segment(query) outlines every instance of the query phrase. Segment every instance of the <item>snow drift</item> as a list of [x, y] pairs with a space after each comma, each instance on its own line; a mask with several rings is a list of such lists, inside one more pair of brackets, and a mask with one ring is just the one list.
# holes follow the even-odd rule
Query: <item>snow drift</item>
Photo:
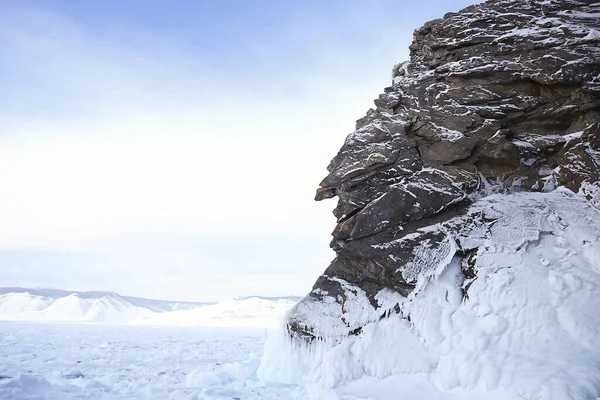
[[[477, 213], [496, 216], [494, 220], [483, 218], [481, 225], [469, 226], [465, 216], [447, 222], [465, 226], [461, 234], [448, 237], [453, 249], [436, 267], [420, 275], [415, 289], [408, 297], [383, 292], [377, 297], [381, 307], [375, 311], [359, 288], [352, 288], [357, 296], [345, 300], [345, 307], [352, 308], [363, 327], [353, 335], [341, 338], [335, 321], [340, 321], [339, 307], [320, 305], [316, 318], [329, 320], [330, 331], [319, 331], [320, 338], [312, 341], [282, 333], [269, 339], [258, 373], [259, 378], [268, 382], [300, 384], [305, 395], [315, 399], [338, 398], [348, 391], [356, 395], [365, 394], [370, 398], [389, 399], [390, 393], [403, 393], [408, 398], [474, 398], [585, 400], [600, 396], [600, 270], [600, 212], [584, 199], [567, 190], [560, 189], [550, 193], [520, 193], [490, 196], [474, 203], [467, 214]], [[478, 276], [469, 279], [464, 275], [460, 257], [454, 257], [459, 244], [463, 249], [478, 248], [472, 259]], [[304, 305], [303, 313], [314, 312]]]

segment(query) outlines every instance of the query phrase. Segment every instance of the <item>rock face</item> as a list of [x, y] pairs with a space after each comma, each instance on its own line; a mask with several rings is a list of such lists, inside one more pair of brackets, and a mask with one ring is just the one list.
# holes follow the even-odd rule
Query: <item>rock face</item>
[[331, 245], [338, 255], [316, 282], [311, 293], [298, 304], [289, 316], [288, 330], [309, 338], [322, 336], [325, 331], [343, 335], [359, 331], [366, 321], [351, 300], [363, 295], [369, 301], [358, 308], [372, 308], [382, 317], [402, 310], [382, 307], [385, 293], [411, 294], [420, 278], [433, 272], [442, 260], [462, 256], [464, 279], [476, 279], [477, 270], [473, 260], [484, 240], [468, 244], [470, 236], [486, 237], [485, 230], [503, 216], [471, 206], [480, 198], [493, 193], [548, 192], [564, 187], [587, 198], [596, 207], [600, 207], [600, 4], [595, 0], [491, 0], [427, 23], [414, 33], [410, 61], [399, 64], [393, 69], [393, 85], [385, 89], [356, 127], [328, 167], [329, 174], [320, 184], [315, 200], [338, 197], [339, 201], [334, 211], [337, 221]]

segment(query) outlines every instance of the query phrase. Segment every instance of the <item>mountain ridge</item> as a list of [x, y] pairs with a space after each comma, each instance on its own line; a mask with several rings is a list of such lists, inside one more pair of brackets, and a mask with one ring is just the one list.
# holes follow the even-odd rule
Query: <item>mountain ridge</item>
[[48, 288], [36, 288], [8, 287], [0, 289], [0, 321], [83, 322], [154, 325], [177, 325], [236, 326], [273, 324], [277, 317], [299, 300], [298, 296], [277, 297], [249, 296], [229, 299], [219, 302], [185, 302], [158, 300], [123, 295], [108, 291], [72, 291]]
[[139, 303], [152, 302], [158, 304], [167, 304], [192, 307], [218, 303], [216, 302], [197, 302], [170, 300], [161, 300], [134, 296], [122, 295], [116, 292], [112, 291], [93, 290], [87, 291], [70, 290], [51, 288], [36, 288], [14, 287], [0, 287], [0, 295], [11, 293], [22, 293], [24, 292], [39, 296], [50, 297], [62, 297], [74, 294], [82, 298], [96, 298], [106, 296], [117, 296], [133, 302], [141, 302]]

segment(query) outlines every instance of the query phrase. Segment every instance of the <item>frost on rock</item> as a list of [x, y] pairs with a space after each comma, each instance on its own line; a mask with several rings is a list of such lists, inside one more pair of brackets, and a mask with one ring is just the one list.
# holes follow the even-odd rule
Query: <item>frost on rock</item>
[[[534, 398], [539, 387], [541, 399], [594, 399], [599, 395], [598, 352], [588, 350], [598, 346], [597, 288], [600, 263], [598, 236], [600, 195], [600, 40], [600, 2], [584, 0], [491, 0], [429, 22], [415, 31], [408, 61], [394, 66], [392, 87], [388, 87], [357, 125], [328, 167], [329, 174], [321, 183], [315, 199], [338, 198], [331, 244], [337, 255], [305, 298], [289, 312], [286, 322], [288, 336], [277, 352], [266, 354], [262, 367], [267, 379], [269, 366], [281, 365], [291, 358], [302, 364], [289, 369], [288, 381], [323, 382], [333, 388], [368, 377], [381, 380], [400, 371], [420, 374], [419, 381], [435, 399], [440, 390], [470, 399], [462, 390], [510, 390], [509, 398]], [[379, 364], [369, 351], [383, 359], [393, 353], [392, 364]], [[389, 339], [384, 345], [372, 338], [382, 334]], [[407, 386], [416, 382], [393, 376]], [[418, 350], [421, 360], [412, 359]]]
[[[520, 230], [507, 215], [493, 205], [478, 213], [474, 211], [478, 200], [495, 193], [504, 195], [522, 192], [552, 193], [565, 188], [584, 197], [595, 207], [599, 205], [600, 171], [600, 42], [594, 33], [600, 31], [600, 3], [581, 0], [558, 1], [490, 0], [427, 23], [415, 31], [409, 60], [394, 66], [393, 83], [375, 101], [375, 106], [360, 120], [328, 167], [329, 172], [317, 191], [316, 199], [339, 198], [334, 213], [337, 219], [331, 244], [337, 256], [288, 319], [290, 330], [311, 340], [323, 330], [321, 320], [310, 320], [305, 311], [323, 308], [324, 321], [337, 320], [333, 325], [342, 336], [355, 331], [371, 318], [359, 318], [342, 309], [355, 292], [367, 299], [375, 319], [388, 311], [379, 307], [376, 297], [384, 288], [408, 297], [418, 284], [419, 277], [432, 273], [442, 261], [455, 254], [471, 257], [480, 244], [468, 245], [457, 236], [457, 230], [471, 228], [473, 235], [493, 231], [498, 247], [519, 237], [526, 242], [540, 230], [534, 226], [521, 232], [524, 236], [514, 236], [512, 230]], [[460, 227], [449, 222], [468, 215]]]
[[[346, 318], [354, 324], [363, 324], [359, 332], [346, 337], [341, 336], [335, 307], [320, 307], [315, 299], [312, 308], [299, 304], [304, 319], [320, 322], [319, 339], [308, 342], [300, 336], [281, 333], [269, 338], [258, 374], [264, 382], [297, 383], [308, 398], [324, 398], [322, 393], [337, 394], [350, 390], [354, 395], [371, 386], [371, 396], [383, 389], [382, 398], [392, 390], [409, 394], [410, 383], [419, 382], [419, 393], [430, 393], [427, 398], [461, 399], [476, 398], [582, 400], [600, 397], [600, 376], [597, 372], [600, 358], [600, 312], [600, 297], [596, 295], [600, 284], [600, 212], [583, 198], [565, 189], [548, 193], [496, 194], [477, 201], [463, 215], [439, 224], [437, 228], [454, 238], [454, 253], [438, 250], [439, 265], [418, 277], [416, 289], [406, 297], [386, 288], [375, 297], [386, 313], [382, 316], [358, 289], [343, 282], [343, 290], [356, 291]], [[469, 279], [465, 270], [466, 253], [477, 274]]]

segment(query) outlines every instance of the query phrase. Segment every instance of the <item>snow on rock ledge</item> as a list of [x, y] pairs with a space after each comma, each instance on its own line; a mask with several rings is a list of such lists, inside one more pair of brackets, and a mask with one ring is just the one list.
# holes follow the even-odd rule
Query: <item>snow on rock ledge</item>
[[311, 292], [290, 311], [286, 320], [286, 333], [270, 342], [258, 373], [263, 380], [301, 383], [307, 397], [339, 399], [344, 393], [371, 398], [385, 385], [384, 400], [392, 393], [405, 393], [407, 398], [508, 399], [595, 399], [600, 396], [600, 295], [600, 38], [600, 2], [593, 0], [490, 0], [425, 24], [414, 33], [410, 60], [393, 68], [393, 84], [381, 94], [334, 157], [316, 195], [316, 200], [339, 197], [334, 213], [337, 219], [331, 244], [337, 256], [317, 280]]
[[[600, 295], [600, 212], [583, 198], [567, 190], [558, 190], [551, 193], [520, 193], [508, 195], [497, 194], [475, 202], [464, 215], [436, 226], [451, 235], [456, 249], [478, 249], [467, 258], [445, 253], [440, 264], [420, 275], [414, 291], [405, 298], [386, 289], [380, 293], [383, 308], [392, 310], [397, 303], [400, 314], [381, 319], [380, 311], [370, 306], [365, 293], [356, 289], [356, 297], [346, 299], [346, 307], [360, 317], [361, 331], [353, 335], [341, 338], [336, 323], [340, 316], [326, 306], [310, 308], [305, 305], [291, 314], [302, 312], [308, 319], [321, 321], [320, 339], [309, 342], [302, 338], [283, 333], [270, 338], [258, 374], [261, 380], [301, 384], [306, 396], [316, 399], [333, 398], [348, 389], [357, 396], [362, 388], [379, 387], [387, 381], [386, 394], [392, 390], [410, 395], [410, 382], [418, 382], [420, 398], [470, 398], [539, 399], [582, 400], [600, 397], [600, 351]], [[373, 378], [379, 379], [379, 386], [369, 386]], [[469, 276], [467, 270], [476, 270], [476, 276]]]
[[[395, 67], [393, 86], [386, 88], [349, 136], [328, 167], [329, 173], [321, 183], [316, 200], [339, 197], [334, 213], [337, 219], [331, 244], [337, 256], [317, 280], [308, 296], [295, 308], [288, 321], [288, 330], [309, 340], [327, 333], [342, 337], [359, 331], [363, 326], [391, 312], [377, 297], [384, 289], [407, 297], [417, 287], [419, 277], [428, 274], [453, 256], [458, 254], [466, 264], [486, 241], [461, 242], [457, 239], [466, 228], [475, 236], [486, 230], [497, 231], [495, 247], [517, 239], [510, 230], [521, 230], [491, 205], [485, 211], [468, 208], [478, 199], [496, 193], [509, 194], [523, 191], [545, 193], [563, 187], [580, 194], [597, 207], [600, 203], [600, 42], [594, 32], [600, 31], [600, 2], [589, 0], [490, 0], [427, 23], [415, 31], [410, 60]], [[523, 242], [538, 234], [539, 227], [531, 226], [522, 238]], [[448, 221], [469, 215], [456, 224]], [[467, 275], [478, 274], [471, 267]], [[539, 212], [531, 208], [532, 218]]]

